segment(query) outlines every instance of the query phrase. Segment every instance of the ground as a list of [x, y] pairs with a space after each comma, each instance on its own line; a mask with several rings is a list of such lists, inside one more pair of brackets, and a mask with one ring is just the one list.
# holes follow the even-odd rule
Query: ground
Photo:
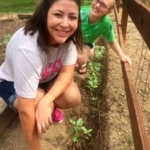
[[[133, 150], [133, 144], [128, 111], [124, 87], [121, 67], [120, 62], [118, 58], [114, 52], [108, 47], [108, 50], [106, 54], [106, 57], [103, 63], [104, 66], [102, 76], [102, 82], [100, 90], [98, 92], [100, 102], [93, 104], [93, 102], [87, 104], [85, 99], [88, 99], [88, 94], [84, 87], [86, 75], [78, 75], [75, 71], [75, 80], [78, 84], [80, 88], [82, 95], [83, 103], [79, 106], [75, 108], [68, 110], [64, 111], [65, 119], [63, 123], [56, 125], [52, 125], [48, 131], [41, 139], [42, 150], [71, 150], [71, 139], [70, 134], [71, 130], [71, 126], [69, 122], [69, 118], [73, 119], [79, 116], [83, 118], [87, 127], [93, 129], [92, 137], [88, 140], [86, 140], [81, 144], [77, 145], [75, 150]], [[0, 138], [0, 150], [25, 150], [25, 144], [22, 133], [18, 117], [17, 115], [13, 122], [11, 122], [9, 126], [4, 133]], [[136, 72], [133, 70], [137, 70], [137, 64], [139, 60], [139, 56], [140, 52], [138, 49], [142, 45], [140, 36], [135, 27], [129, 18], [128, 24], [126, 45], [126, 49], [125, 53], [131, 57], [132, 61], [133, 79], [136, 78]], [[12, 34], [20, 27], [24, 25], [25, 20], [15, 19], [11, 21], [0, 21], [0, 42], [3, 38], [7, 34]], [[2, 63], [4, 59], [4, 52], [1, 48], [0, 55], [0, 62]], [[112, 20], [115, 22], [114, 16], [112, 14]], [[93, 106], [98, 109], [89, 109], [93, 107]]]

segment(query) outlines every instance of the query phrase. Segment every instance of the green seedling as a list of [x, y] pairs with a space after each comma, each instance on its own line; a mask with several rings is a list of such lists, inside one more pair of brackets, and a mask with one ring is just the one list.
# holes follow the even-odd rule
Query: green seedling
[[86, 138], [86, 139], [90, 137], [91, 135], [92, 129], [87, 129], [84, 125], [84, 120], [83, 122], [82, 118], [77, 119], [79, 120], [73, 121], [75, 120], [70, 119], [70, 123], [73, 125], [72, 134], [72, 141], [75, 143], [79, 142], [80, 140]]
[[124, 150], [132, 150], [133, 148], [134, 140], [133, 142], [133, 137], [129, 136], [130, 137], [127, 137], [126, 141], [127, 145], [125, 147], [124, 145]]
[[88, 65], [89, 69], [87, 75], [87, 80], [88, 78], [87, 84], [87, 88], [91, 90], [89, 91], [93, 91], [97, 89], [101, 81], [100, 76], [100, 71], [102, 67], [101, 62], [100, 64], [100, 60], [104, 57], [105, 47], [103, 46], [96, 46], [95, 49], [95, 54], [94, 56], [95, 58], [89, 61]]
[[96, 46], [95, 50], [96, 48], [95, 57], [99, 59], [100, 59], [104, 57], [105, 49], [105, 47], [103, 46]]
[[0, 47], [1, 45], [4, 49], [5, 48], [9, 41], [11, 37], [11, 35], [10, 34], [6, 34], [4, 37], [4, 38], [0, 43]]
[[128, 138], [127, 136], [127, 141], [128, 145], [132, 145], [133, 143], [133, 137], [129, 136]]
[[100, 73], [99, 72], [101, 68], [102, 67], [100, 63], [92, 61], [91, 60], [88, 64], [89, 68], [90, 68], [90, 72], [94, 72], [93, 71], [96, 73]]
[[87, 76], [88, 82], [87, 80], [88, 84], [87, 82], [87, 88], [88, 88], [92, 91], [93, 91], [98, 88], [100, 82], [99, 73], [99, 72], [101, 68], [101, 64], [99, 63], [95, 63], [97, 62], [90, 61], [89, 64], [89, 70], [87, 74]]
[[99, 84], [99, 79], [98, 79], [96, 74], [94, 72], [91, 74], [87, 74], [88, 78], [87, 76], [88, 79], [87, 84], [87, 88], [91, 90], [92, 91], [93, 91], [98, 88]]

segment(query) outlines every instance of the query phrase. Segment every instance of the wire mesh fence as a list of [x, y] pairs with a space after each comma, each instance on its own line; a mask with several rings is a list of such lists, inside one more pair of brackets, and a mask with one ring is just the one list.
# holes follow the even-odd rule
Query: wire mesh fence
[[[129, 17], [128, 22], [126, 38], [126, 48], [127, 52], [131, 55], [132, 61], [132, 72], [133, 82], [135, 86], [136, 91], [138, 98], [140, 106], [144, 119], [146, 128], [147, 128], [149, 138], [150, 140], [150, 50], [144, 41], [142, 37], [134, 24], [133, 24], [131, 19]], [[134, 53], [131, 53], [131, 51], [134, 51]]]
[[137, 95], [138, 94], [141, 106], [141, 109], [144, 115], [145, 120], [145, 124], [147, 128], [149, 135], [149, 139], [150, 137], [150, 50], [145, 43], [146, 42], [143, 42], [142, 47], [139, 49], [141, 49], [141, 53], [140, 53], [138, 66], [136, 78], [135, 82], [135, 86], [137, 91]]

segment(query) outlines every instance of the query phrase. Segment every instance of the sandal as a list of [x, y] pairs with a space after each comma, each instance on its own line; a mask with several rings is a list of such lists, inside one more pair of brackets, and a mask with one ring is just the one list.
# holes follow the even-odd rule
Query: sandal
[[87, 68], [86, 63], [84, 64], [79, 66], [78, 69], [78, 73], [81, 74], [85, 74], [87, 72]]

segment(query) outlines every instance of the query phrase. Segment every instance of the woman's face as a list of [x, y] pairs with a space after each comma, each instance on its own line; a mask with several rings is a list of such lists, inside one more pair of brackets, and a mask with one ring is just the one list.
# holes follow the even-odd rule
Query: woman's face
[[77, 4], [74, 1], [70, 0], [58, 0], [52, 5], [48, 12], [47, 23], [47, 27], [51, 38], [50, 40], [50, 44], [53, 46], [57, 46], [57, 44], [62, 43], [63, 43], [74, 33], [77, 28], [78, 24], [78, 17], [79, 13]]

